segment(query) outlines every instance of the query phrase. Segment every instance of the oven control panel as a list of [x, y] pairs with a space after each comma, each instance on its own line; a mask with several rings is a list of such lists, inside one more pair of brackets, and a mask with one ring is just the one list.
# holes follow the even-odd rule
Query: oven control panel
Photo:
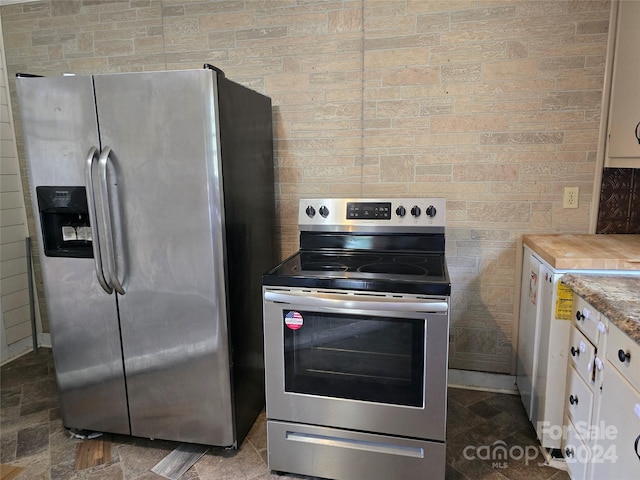
[[433, 231], [444, 231], [445, 221], [446, 199], [438, 197], [428, 197], [422, 198], [412, 197], [410, 198], [375, 199], [344, 198], [318, 199], [301, 199], [299, 205], [299, 216], [298, 221], [300, 230], [320, 230], [337, 231], [345, 228], [350, 231], [357, 230], [384, 230], [395, 231], [412, 230], [421, 228]]
[[349, 220], [364, 219], [385, 220], [389, 220], [391, 217], [391, 202], [347, 202], [346, 207], [346, 219]]

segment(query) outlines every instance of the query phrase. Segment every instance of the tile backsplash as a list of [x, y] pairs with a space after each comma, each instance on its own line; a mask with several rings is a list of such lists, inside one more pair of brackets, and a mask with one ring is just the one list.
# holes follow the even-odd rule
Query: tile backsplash
[[620, 168], [605, 168], [603, 173], [596, 233], [609, 234], [640, 234], [640, 169]]

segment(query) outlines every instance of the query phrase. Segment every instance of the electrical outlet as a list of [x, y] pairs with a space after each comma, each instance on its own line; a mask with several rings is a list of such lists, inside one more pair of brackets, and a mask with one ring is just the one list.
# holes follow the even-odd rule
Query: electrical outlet
[[565, 187], [564, 189], [563, 204], [563, 208], [568, 209], [574, 208], [578, 208], [579, 187]]

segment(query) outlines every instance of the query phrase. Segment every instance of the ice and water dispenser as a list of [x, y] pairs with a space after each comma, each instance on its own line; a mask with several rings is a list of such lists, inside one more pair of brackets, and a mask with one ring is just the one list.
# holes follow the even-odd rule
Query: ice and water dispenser
[[74, 257], [89, 258], [93, 257], [92, 244], [92, 238], [85, 187], [36, 186], [37, 199], [43, 236], [43, 244], [45, 256], [66, 257]]

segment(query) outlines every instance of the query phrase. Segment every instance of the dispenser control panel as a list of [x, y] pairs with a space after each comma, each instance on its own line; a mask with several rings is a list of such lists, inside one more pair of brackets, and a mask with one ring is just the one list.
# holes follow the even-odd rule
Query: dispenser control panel
[[44, 252], [46, 256], [66, 257], [89, 258], [93, 257], [92, 240], [92, 232], [89, 217], [85, 187], [77, 186], [37, 186], [36, 190], [42, 235]]

